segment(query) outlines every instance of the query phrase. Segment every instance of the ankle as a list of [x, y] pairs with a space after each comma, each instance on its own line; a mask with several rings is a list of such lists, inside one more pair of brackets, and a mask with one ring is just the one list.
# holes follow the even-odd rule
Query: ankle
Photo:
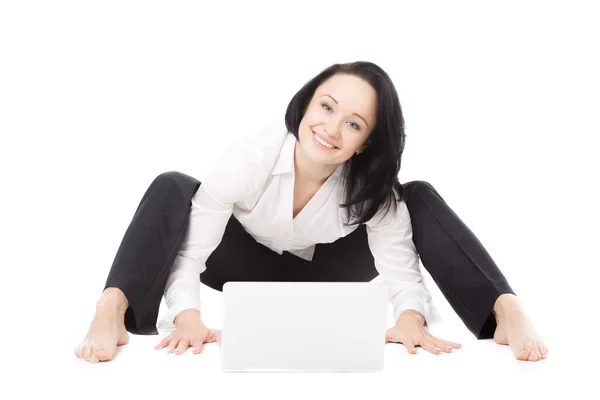
[[508, 315], [513, 312], [522, 310], [522, 308], [517, 298], [514, 294], [506, 293], [499, 296], [495, 303], [493, 308], [493, 312], [497, 319], [502, 318]]
[[96, 305], [96, 310], [101, 309], [103, 310], [110, 309], [124, 314], [127, 309], [129, 305], [128, 301], [123, 291], [118, 288], [114, 287], [109, 287], [104, 290], [102, 295], [98, 301]]

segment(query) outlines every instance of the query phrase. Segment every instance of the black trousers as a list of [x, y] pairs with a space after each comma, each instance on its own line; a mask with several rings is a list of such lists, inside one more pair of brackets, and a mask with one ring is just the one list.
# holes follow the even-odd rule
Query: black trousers
[[[424, 181], [413, 181], [404, 184], [406, 204], [411, 218], [414, 242], [422, 264], [465, 325], [479, 339], [492, 339], [496, 324], [493, 307], [499, 295], [514, 292], [493, 260], [473, 233], [450, 208], [432, 185]], [[166, 172], [155, 178], [143, 196], [119, 247], [104, 287], [117, 287], [123, 291], [130, 303], [125, 315], [125, 326], [129, 332], [143, 335], [158, 334], [156, 326], [160, 304], [172, 264], [185, 237], [191, 201], [201, 182], [181, 172]], [[366, 226], [362, 225], [350, 234], [331, 243], [317, 245], [312, 261], [307, 261], [286, 252], [281, 255], [258, 243], [246, 231], [233, 215], [229, 221], [220, 244], [206, 261], [206, 269], [199, 278], [202, 283], [220, 292], [227, 281], [288, 281], [369, 282], [378, 276], [367, 240]]]

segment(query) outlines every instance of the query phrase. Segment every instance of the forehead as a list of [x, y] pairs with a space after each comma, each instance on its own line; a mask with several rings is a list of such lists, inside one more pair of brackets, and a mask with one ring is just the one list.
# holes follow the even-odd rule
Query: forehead
[[376, 92], [367, 82], [360, 78], [350, 75], [342, 75], [338, 74], [333, 76], [319, 86], [315, 92], [315, 99], [322, 99], [324, 95], [331, 95], [337, 102], [339, 107], [343, 108], [350, 112], [356, 112], [367, 118], [374, 116], [376, 104]]

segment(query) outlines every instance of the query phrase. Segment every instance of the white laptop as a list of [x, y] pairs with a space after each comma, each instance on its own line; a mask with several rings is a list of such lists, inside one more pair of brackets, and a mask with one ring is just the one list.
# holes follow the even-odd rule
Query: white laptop
[[383, 369], [388, 296], [387, 286], [379, 282], [227, 282], [223, 288], [223, 317], [221, 351], [222, 366], [225, 372], [377, 372]]

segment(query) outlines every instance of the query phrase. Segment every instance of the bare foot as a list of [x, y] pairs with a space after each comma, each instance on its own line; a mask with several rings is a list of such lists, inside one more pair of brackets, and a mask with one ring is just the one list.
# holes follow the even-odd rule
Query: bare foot
[[83, 341], [74, 350], [76, 357], [90, 362], [109, 361], [115, 356], [117, 346], [127, 344], [129, 340], [129, 336], [124, 324], [124, 314], [127, 306], [123, 307], [123, 303], [115, 303], [114, 299], [110, 299], [103, 295], [104, 298], [99, 301], [96, 307], [96, 311], [87, 334]]
[[518, 360], [527, 361], [538, 361], [547, 357], [548, 348], [534, 328], [529, 318], [520, 308], [516, 308], [501, 316], [496, 314], [497, 323], [497, 327], [494, 334], [494, 341], [499, 344], [505, 345], [509, 345], [514, 355]]

